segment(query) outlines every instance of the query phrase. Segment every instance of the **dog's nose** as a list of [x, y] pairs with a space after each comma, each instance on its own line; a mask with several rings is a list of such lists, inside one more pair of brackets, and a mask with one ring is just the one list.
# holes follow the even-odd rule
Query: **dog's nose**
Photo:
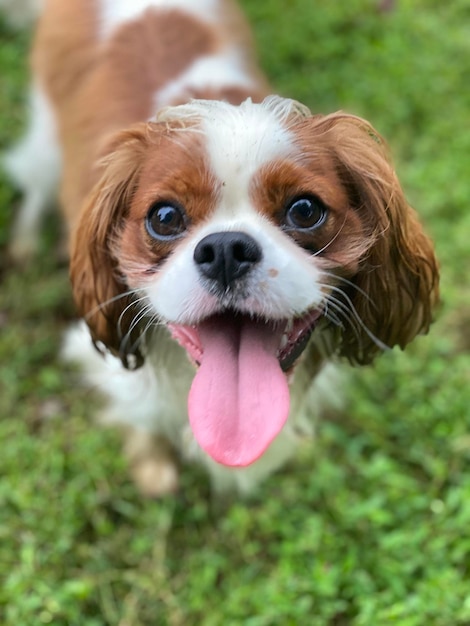
[[252, 237], [242, 232], [218, 232], [204, 237], [197, 245], [194, 252], [194, 260], [201, 274], [205, 277], [216, 281], [223, 290], [227, 289], [233, 282], [247, 274], [262, 258], [261, 248]]

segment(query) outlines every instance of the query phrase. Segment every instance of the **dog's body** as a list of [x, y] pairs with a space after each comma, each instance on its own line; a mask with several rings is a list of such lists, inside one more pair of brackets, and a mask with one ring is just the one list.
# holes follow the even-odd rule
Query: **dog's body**
[[[86, 378], [109, 397], [108, 420], [132, 427], [128, 449], [140, 488], [154, 495], [174, 490], [178, 484], [173, 449], [185, 458], [203, 461], [219, 490], [234, 486], [244, 493], [293, 455], [300, 437], [311, 429], [310, 413], [319, 414], [327, 396], [340, 396], [331, 359], [337, 355], [367, 364], [385, 346], [404, 345], [429, 326], [432, 307], [437, 298], [437, 271], [431, 245], [403, 196], [380, 138], [366, 122], [348, 115], [314, 116], [300, 104], [272, 96], [256, 64], [249, 31], [236, 6], [227, 0], [47, 0], [39, 25], [33, 53], [32, 125], [27, 137], [10, 159], [10, 169], [25, 192], [26, 201], [17, 223], [12, 252], [18, 257], [32, 252], [40, 214], [50, 202], [61, 167], [60, 200], [71, 236], [71, 276], [78, 308], [87, 323], [69, 333], [65, 353], [83, 364]], [[103, 353], [91, 347], [90, 336]]]

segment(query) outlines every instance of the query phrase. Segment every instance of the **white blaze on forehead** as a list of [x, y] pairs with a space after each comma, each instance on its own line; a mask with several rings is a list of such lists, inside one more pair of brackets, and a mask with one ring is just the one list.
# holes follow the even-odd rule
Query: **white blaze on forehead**
[[101, 20], [101, 34], [105, 39], [116, 28], [122, 24], [137, 18], [149, 8], [164, 9], [175, 9], [190, 13], [201, 19], [209, 21], [211, 16], [213, 17], [216, 10], [220, 3], [220, 0], [100, 0], [99, 4]]
[[264, 165], [277, 158], [288, 155], [291, 145], [290, 133], [273, 114], [256, 105], [246, 103], [240, 107], [214, 107], [213, 113], [204, 119], [204, 128], [207, 139], [207, 147], [212, 169], [216, 176], [222, 183], [222, 208], [236, 210], [241, 207], [237, 205], [247, 199], [250, 183], [254, 175]]
[[260, 168], [272, 161], [290, 155], [295, 148], [293, 135], [289, 128], [293, 121], [310, 115], [308, 109], [295, 101], [271, 95], [258, 105], [248, 100], [237, 106], [221, 101], [192, 101], [188, 104], [163, 110], [158, 116], [159, 121], [181, 120], [195, 122], [204, 136], [211, 169], [222, 185], [221, 210], [228, 209], [240, 210], [248, 202], [249, 186], [253, 177]]

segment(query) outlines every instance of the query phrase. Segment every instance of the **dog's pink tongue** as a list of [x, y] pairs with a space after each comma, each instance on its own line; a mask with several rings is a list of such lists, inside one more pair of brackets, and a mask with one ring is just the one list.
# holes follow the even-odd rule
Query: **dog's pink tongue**
[[282, 332], [260, 322], [243, 318], [237, 326], [234, 322], [221, 316], [203, 322], [198, 328], [203, 350], [202, 361], [191, 387], [188, 403], [189, 418], [193, 432], [200, 446], [216, 461], [227, 466], [247, 466], [260, 457], [283, 427], [289, 412], [289, 391], [286, 377], [282, 371], [276, 356]]

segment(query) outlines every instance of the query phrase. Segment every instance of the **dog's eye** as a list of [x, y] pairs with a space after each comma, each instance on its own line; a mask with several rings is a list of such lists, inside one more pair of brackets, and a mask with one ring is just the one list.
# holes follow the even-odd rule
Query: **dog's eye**
[[317, 198], [313, 196], [307, 196], [303, 197], [298, 197], [288, 204], [285, 215], [285, 222], [287, 227], [298, 230], [307, 230], [315, 228], [321, 225], [324, 221], [327, 214], [327, 210], [324, 204]]
[[146, 219], [146, 227], [148, 232], [153, 238], [163, 240], [170, 240], [179, 237], [186, 229], [186, 223], [184, 211], [176, 205], [165, 202], [160, 202], [153, 205], [149, 210]]

